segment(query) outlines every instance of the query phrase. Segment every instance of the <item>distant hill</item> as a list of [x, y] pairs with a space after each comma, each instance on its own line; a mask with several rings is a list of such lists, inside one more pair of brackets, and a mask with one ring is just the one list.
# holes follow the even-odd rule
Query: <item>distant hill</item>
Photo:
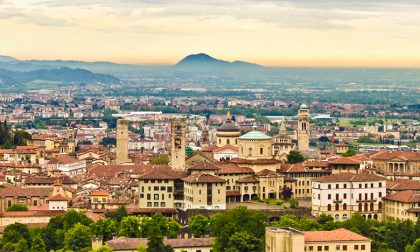
[[241, 61], [236, 61], [230, 62], [214, 58], [207, 54], [203, 53], [193, 54], [187, 56], [180, 61], [174, 66], [176, 69], [195, 70], [254, 70], [258, 70], [264, 68], [257, 64]]
[[68, 83], [102, 83], [107, 84], [120, 83], [119, 79], [111, 75], [93, 73], [87, 70], [81, 69], [73, 69], [66, 67], [55, 69], [44, 69], [26, 72], [12, 71], [0, 68], [0, 84], [12, 84], [25, 83], [30, 81], [39, 80], [52, 81]]

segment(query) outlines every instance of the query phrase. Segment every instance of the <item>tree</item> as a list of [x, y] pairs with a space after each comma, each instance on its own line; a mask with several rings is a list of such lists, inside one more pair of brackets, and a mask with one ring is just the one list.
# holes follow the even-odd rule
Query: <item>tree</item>
[[167, 222], [167, 238], [174, 239], [178, 237], [180, 229], [180, 225], [176, 221], [172, 220], [172, 221]]
[[64, 244], [64, 248], [67, 250], [76, 251], [80, 251], [83, 249], [88, 249], [92, 247], [92, 236], [90, 228], [79, 223], [77, 223], [73, 228], [69, 229], [65, 235]]
[[77, 223], [79, 223], [83, 225], [88, 227], [89, 226], [94, 222], [82, 212], [78, 212], [74, 210], [68, 210], [63, 216], [63, 228], [64, 232], [66, 232], [70, 229], [74, 227]]
[[30, 140], [32, 136], [26, 131], [22, 130], [18, 130], [14, 132], [13, 140], [13, 144], [16, 146], [21, 146], [26, 145], [28, 140]]
[[101, 239], [102, 239], [102, 244], [105, 244], [106, 241], [111, 240], [114, 235], [117, 231], [117, 223], [113, 220], [106, 218], [102, 219], [101, 219], [96, 222], [91, 224], [91, 229], [93, 234], [97, 237]]
[[105, 139], [104, 137], [100, 143], [102, 146], [106, 147], [111, 146], [115, 146], [116, 144], [116, 138], [109, 137], [105, 137]]
[[[23, 224], [19, 223], [9, 224], [5, 229], [4, 232], [2, 239], [2, 244], [11, 243], [15, 244], [18, 243], [21, 245], [18, 245], [27, 248], [31, 246], [32, 242], [30, 232], [27, 226]], [[21, 244], [23, 240], [25, 244]]]
[[168, 164], [169, 162], [169, 157], [167, 156], [159, 156], [155, 158], [150, 161], [151, 164]]
[[263, 245], [261, 244], [261, 240], [245, 231], [240, 231], [242, 232], [235, 232], [229, 239], [228, 245], [225, 251], [230, 252], [246, 252], [263, 251]]
[[[255, 239], [258, 239], [259, 247], [262, 249], [264, 245], [265, 228], [267, 224], [267, 216], [260, 212], [249, 209], [245, 207], [238, 207], [231, 210], [213, 215], [210, 220], [209, 230], [214, 238], [215, 236], [214, 251], [225, 251], [229, 246], [230, 239], [236, 232], [243, 232], [247, 233]], [[255, 240], [250, 241], [250, 246], [255, 243]], [[245, 236], [242, 233], [240, 237]], [[232, 242], [231, 247], [232, 249]]]
[[38, 234], [33, 235], [32, 240], [32, 245], [30, 251], [33, 252], [46, 252], [46, 247], [45, 242], [43, 238], [41, 233], [36, 233]]
[[135, 238], [142, 237], [140, 225], [141, 224], [139, 218], [135, 216], [127, 216], [123, 218], [120, 224], [119, 235], [122, 236], [133, 238]]
[[292, 188], [285, 185], [284, 185], [282, 189], [282, 197], [284, 200], [288, 200], [292, 197], [293, 193], [293, 189]]
[[291, 164], [300, 163], [302, 163], [304, 160], [304, 158], [301, 153], [297, 150], [292, 150], [292, 152], [291, 150], [287, 156], [287, 162]]
[[147, 252], [171, 252], [174, 250], [169, 245], [165, 245], [163, 242], [163, 237], [160, 227], [159, 229], [159, 225], [155, 220], [151, 219], [152, 224], [149, 230], [147, 236], [148, 240], [147, 247]]
[[296, 198], [292, 198], [289, 200], [290, 208], [296, 208], [298, 205], [298, 200]]
[[116, 210], [107, 212], [105, 215], [106, 217], [116, 221], [118, 223], [120, 223], [124, 217], [128, 216], [128, 212], [125, 206], [119, 206]]
[[345, 157], [350, 157], [356, 155], [356, 151], [354, 150], [347, 150], [346, 152], [341, 155]]
[[22, 211], [28, 211], [28, 209], [26, 205], [20, 204], [14, 204], [12, 205], [6, 209], [6, 212], [13, 212], [17, 211], [15, 212]]
[[63, 216], [58, 216], [52, 217], [48, 223], [47, 227], [46, 227], [44, 232], [45, 234], [45, 241], [47, 249], [47, 251], [53, 250], [57, 250], [61, 248], [64, 242], [64, 235], [65, 233], [63, 229], [64, 229]]
[[198, 238], [208, 234], [209, 230], [209, 218], [201, 214], [199, 214], [192, 217], [188, 220], [189, 227], [193, 236]]
[[189, 146], [188, 145], [185, 149], [186, 156], [189, 157], [194, 153], [193, 149]]
[[112, 248], [107, 245], [103, 245], [94, 250], [91, 252], [112, 252]]

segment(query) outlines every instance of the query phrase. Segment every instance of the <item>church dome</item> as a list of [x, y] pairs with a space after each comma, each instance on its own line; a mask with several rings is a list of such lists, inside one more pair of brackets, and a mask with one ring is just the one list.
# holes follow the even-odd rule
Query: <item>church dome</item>
[[241, 140], [268, 140], [273, 138], [261, 132], [256, 130], [254, 126], [254, 128], [253, 131], [251, 131], [245, 134], [238, 138]]
[[219, 132], [240, 132], [239, 128], [236, 124], [236, 123], [230, 120], [228, 120], [220, 126], [217, 130]]
[[308, 108], [306, 104], [304, 102], [300, 107], [300, 109], [307, 109]]

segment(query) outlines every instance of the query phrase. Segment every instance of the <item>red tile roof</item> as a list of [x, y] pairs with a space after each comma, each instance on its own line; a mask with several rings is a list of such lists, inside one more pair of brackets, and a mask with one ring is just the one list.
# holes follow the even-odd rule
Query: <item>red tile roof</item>
[[52, 197], [51, 197], [47, 199], [47, 202], [52, 201], [71, 201], [71, 199], [67, 197], [61, 195], [57, 195]]
[[351, 241], [369, 241], [370, 239], [356, 233], [343, 228], [342, 228], [330, 231], [310, 231], [304, 232], [304, 236], [305, 242], [330, 242]]
[[238, 165], [230, 163], [219, 162], [215, 162], [211, 164], [213, 165], [220, 168], [220, 169], [218, 172], [219, 175], [236, 174], [253, 174], [255, 173], [253, 169], [248, 167], [239, 167]]
[[189, 183], [223, 183], [227, 182], [225, 180], [215, 176], [208, 174], [199, 173], [195, 173], [183, 179], [185, 181]]
[[4, 212], [0, 213], [0, 216], [5, 217], [30, 217], [49, 216], [53, 216], [60, 215], [65, 213], [65, 211], [61, 210], [52, 211], [46, 210], [43, 210], [39, 211], [27, 211], [9, 212]]
[[388, 194], [384, 199], [388, 200], [393, 201], [408, 203], [420, 203], [420, 192], [412, 190], [406, 190], [408, 191], [403, 191], [391, 194]]
[[262, 159], [252, 160], [239, 158], [235, 158], [231, 160], [232, 163], [243, 164], [275, 164], [280, 163], [280, 161], [275, 159]]
[[50, 192], [53, 188], [20, 188], [13, 185], [8, 184], [4, 184], [2, 188], [0, 188], [0, 198], [9, 197], [29, 197], [33, 196], [44, 197], [48, 197]]
[[255, 176], [248, 176], [237, 180], [237, 183], [257, 183], [259, 182], [257, 177]]
[[329, 164], [336, 164], [353, 165], [360, 165], [361, 163], [361, 161], [355, 158], [351, 157], [342, 157], [329, 162], [331, 163]]
[[171, 180], [179, 179], [183, 178], [187, 176], [187, 174], [185, 171], [181, 171], [173, 170], [169, 168], [156, 168], [158, 167], [154, 168], [149, 172], [141, 176], [140, 179], [173, 179]]
[[108, 191], [104, 190], [100, 190], [98, 191], [93, 191], [91, 194], [91, 196], [108, 196]]
[[[163, 243], [170, 246], [175, 249], [186, 248], [191, 248], [198, 247], [196, 248], [205, 247], [211, 247], [213, 244], [213, 238], [209, 237], [203, 238], [191, 238], [169, 239], [164, 239]], [[114, 250], [136, 250], [141, 245], [147, 247], [148, 238], [136, 238], [118, 237], [107, 242], [108, 246], [109, 246]]]
[[77, 159], [69, 156], [67, 155], [60, 155], [60, 156], [53, 158], [50, 159], [48, 163], [49, 164], [68, 164], [80, 162], [81, 161]]
[[381, 160], [385, 161], [388, 160], [397, 159], [405, 161], [420, 161], [420, 153], [418, 152], [412, 152], [394, 151], [390, 151], [384, 150], [377, 153], [371, 155], [371, 156], [368, 157], [373, 160]]
[[394, 191], [415, 190], [418, 191], [420, 191], [420, 181], [414, 180], [397, 180], [395, 181], [387, 181], [387, 189]]

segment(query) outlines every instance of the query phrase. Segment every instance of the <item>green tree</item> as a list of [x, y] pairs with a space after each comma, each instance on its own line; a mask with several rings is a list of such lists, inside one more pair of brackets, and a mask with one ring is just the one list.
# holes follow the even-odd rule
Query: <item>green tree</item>
[[130, 237], [131, 238], [142, 237], [140, 225], [141, 224], [140, 219], [136, 216], [127, 216], [123, 218], [120, 224], [119, 233], [120, 236]]
[[77, 223], [74, 227], [68, 230], [65, 235], [64, 242], [64, 248], [67, 250], [75, 251], [79, 251], [87, 249], [90, 249], [92, 246], [92, 236], [90, 228], [79, 223]]
[[47, 249], [47, 251], [53, 250], [57, 250], [61, 248], [64, 242], [64, 233], [63, 229], [64, 229], [63, 217], [64, 216], [60, 215], [51, 218], [46, 227], [44, 232], [45, 234], [45, 241]]
[[107, 245], [103, 245], [99, 247], [98, 248], [93, 250], [92, 252], [112, 252], [112, 248]]
[[151, 219], [152, 224], [148, 232], [147, 236], [148, 240], [147, 247], [147, 252], [171, 252], [174, 250], [169, 245], [165, 245], [163, 242], [163, 237], [160, 227], [159, 229], [159, 225], [155, 220]]
[[156, 157], [149, 162], [152, 164], [168, 164], [169, 162], [169, 157], [167, 156], [160, 156]]
[[172, 220], [173, 221], [168, 221], [166, 227], [167, 225], [167, 238], [174, 239], [178, 237], [180, 229], [180, 225], [176, 221]]
[[14, 204], [12, 205], [6, 209], [6, 212], [23, 211], [28, 211], [28, 209], [26, 205], [20, 204]]
[[192, 217], [188, 220], [189, 227], [193, 236], [198, 238], [208, 234], [209, 230], [209, 222], [210, 222], [209, 218], [201, 214], [199, 214]]
[[[32, 243], [30, 231], [26, 225], [19, 223], [15, 223], [9, 225], [5, 228], [3, 236], [1, 240], [2, 244], [10, 243], [17, 244], [19, 241], [19, 246], [28, 248], [29, 247], [30, 247]], [[21, 244], [23, 240], [25, 244]]]
[[[257, 211], [251, 210], [245, 207], [238, 207], [231, 210], [222, 213], [218, 213], [212, 216], [210, 220], [210, 224], [209, 229], [212, 236], [215, 237], [215, 242], [213, 247], [215, 251], [223, 251], [229, 247], [230, 237], [234, 235], [237, 232], [243, 232], [247, 233], [252, 236], [259, 241], [260, 246], [258, 247], [262, 249], [264, 244], [265, 228], [267, 224], [267, 216], [262, 213]], [[255, 241], [253, 239], [252, 243]]]
[[18, 130], [14, 132], [13, 140], [13, 144], [16, 146], [22, 146], [26, 145], [28, 140], [30, 140], [32, 136], [26, 131], [22, 130]]
[[296, 198], [292, 198], [289, 200], [290, 208], [296, 208], [298, 205], [298, 200]]
[[63, 216], [63, 228], [64, 232], [66, 232], [70, 229], [74, 227], [77, 223], [79, 223], [85, 226], [89, 227], [93, 222], [92, 220], [83, 213], [82, 212], [78, 212], [74, 210], [68, 210]]
[[300, 163], [302, 163], [304, 160], [304, 158], [301, 153], [297, 150], [292, 150], [292, 152], [291, 150], [287, 156], [287, 162], [291, 164]]
[[113, 220], [106, 218], [102, 219], [101, 219], [96, 222], [91, 224], [91, 229], [93, 234], [97, 237], [101, 239], [102, 239], [102, 244], [105, 244], [106, 241], [111, 240], [114, 235], [117, 231], [117, 223]]
[[356, 151], [354, 150], [347, 150], [346, 152], [341, 155], [345, 157], [350, 157], [356, 155]]
[[105, 214], [106, 217], [116, 221], [118, 223], [120, 223], [124, 217], [128, 216], [128, 212], [125, 206], [119, 206], [116, 210], [110, 211]]
[[245, 231], [240, 231], [242, 232], [236, 232], [231, 236], [229, 237], [229, 241], [227, 247], [224, 251], [231, 252], [248, 252], [263, 251], [263, 246], [261, 243], [261, 239], [260, 239]]
[[32, 245], [30, 251], [33, 252], [46, 252], [46, 247], [45, 242], [43, 238], [41, 233], [36, 233], [36, 234], [32, 236]]

